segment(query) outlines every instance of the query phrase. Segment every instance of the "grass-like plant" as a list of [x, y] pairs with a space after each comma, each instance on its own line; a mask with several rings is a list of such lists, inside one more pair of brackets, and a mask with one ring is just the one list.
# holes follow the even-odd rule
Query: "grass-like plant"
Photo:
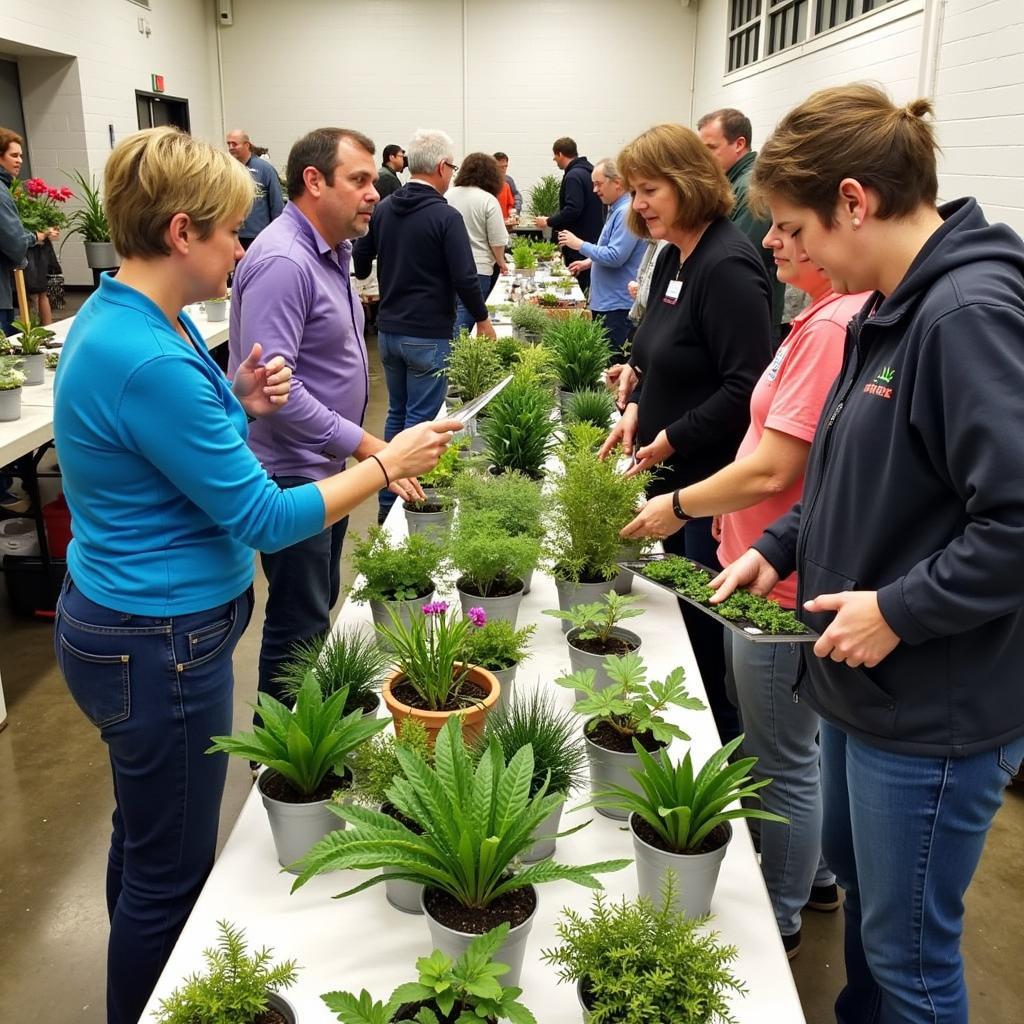
[[544, 308], [558, 308], [561, 303], [560, 297], [552, 292], [543, 292], [537, 298], [537, 305]]
[[468, 516], [479, 513], [494, 514], [500, 531], [513, 536], [523, 535], [536, 538], [543, 537], [542, 518], [548, 504], [539, 483], [516, 471], [510, 471], [499, 475], [466, 473], [460, 476], [456, 484], [455, 491], [462, 514]]
[[455, 961], [436, 948], [429, 956], [417, 959], [418, 980], [400, 985], [386, 1003], [375, 1001], [365, 988], [358, 996], [350, 992], [330, 992], [321, 997], [342, 1024], [392, 1024], [402, 1007], [415, 1006], [415, 1016], [403, 1013], [403, 1018], [418, 1024], [489, 1024], [506, 1020], [513, 1024], [536, 1024], [535, 1016], [519, 1000], [521, 988], [503, 986], [498, 979], [510, 968], [493, 959], [508, 935], [509, 925], [504, 923], [470, 941], [465, 952]]
[[529, 200], [529, 211], [532, 215], [550, 217], [559, 210], [560, 181], [556, 176], [548, 174], [540, 178], [530, 191]]
[[677, 888], [674, 872], [666, 874], [660, 907], [645, 897], [611, 904], [600, 891], [594, 897], [589, 918], [567, 907], [556, 928], [560, 944], [541, 953], [543, 960], [556, 966], [562, 982], [581, 983], [591, 1024], [736, 1024], [728, 1005], [729, 993], [743, 994], [746, 988], [728, 968], [738, 955], [736, 947], [720, 945], [716, 933], [706, 931], [705, 922], [674, 910]]
[[539, 240], [531, 242], [531, 246], [538, 260], [545, 261], [551, 260], [557, 255], [559, 248], [556, 242]]
[[9, 355], [0, 355], [0, 391], [14, 390], [23, 386], [27, 375], [19, 368], [23, 365], [20, 357]]
[[426, 596], [433, 589], [436, 577], [442, 572], [445, 556], [443, 546], [422, 533], [412, 534], [397, 542], [392, 540], [386, 530], [378, 526], [370, 529], [365, 537], [354, 539], [352, 551], [353, 568], [363, 578], [351, 591], [352, 599], [359, 601], [404, 601]]
[[504, 375], [502, 364], [491, 339], [462, 329], [451, 344], [445, 371], [449, 387], [460, 395], [462, 401], [468, 401], [482, 394], [499, 382]]
[[609, 360], [611, 350], [606, 330], [601, 322], [588, 319], [580, 315], [570, 315], [560, 319], [550, 320], [543, 338], [543, 344], [552, 351], [561, 389], [571, 392], [596, 389]]
[[450, 539], [450, 562], [460, 577], [459, 584], [464, 591], [479, 597], [498, 596], [513, 587], [517, 581], [522, 582], [531, 569], [535, 568], [540, 554], [540, 540], [526, 534], [512, 535], [503, 531], [498, 517], [493, 511], [476, 509], [470, 514], [463, 512], [457, 517]]
[[83, 205], [68, 215], [68, 229], [62, 242], [61, 249], [70, 237], [77, 234], [87, 243], [111, 242], [109, 223], [103, 205], [100, 188], [92, 176], [88, 181], [80, 170], [74, 170], [69, 177], [76, 183], [76, 195], [81, 200]]
[[570, 423], [582, 422], [591, 424], [606, 432], [610, 429], [612, 417], [615, 411], [614, 399], [606, 389], [591, 389], [574, 392], [566, 407], [565, 420]]
[[488, 406], [488, 414], [481, 427], [489, 457], [494, 465], [503, 471], [516, 470], [535, 479], [541, 475], [548, 454], [551, 449], [555, 426], [550, 414], [553, 407], [551, 394], [533, 382], [513, 379]]
[[352, 826], [329, 834], [309, 851], [293, 891], [321, 872], [343, 869], [384, 870], [339, 895], [348, 896], [391, 878], [440, 889], [467, 908], [484, 908], [505, 893], [543, 882], [566, 880], [592, 888], [600, 888], [596, 874], [625, 868], [631, 861], [624, 859], [569, 866], [545, 860], [514, 873], [515, 860], [534, 845], [536, 828], [565, 800], [563, 794], [550, 793], [547, 781], [531, 795], [535, 756], [530, 745], [520, 748], [507, 763], [497, 742], [491, 742], [476, 763], [463, 743], [460, 717], [452, 716], [438, 733], [433, 767], [412, 751], [398, 749], [403, 774], [388, 791], [388, 802], [423, 831], [420, 835], [385, 814], [354, 805], [330, 805], [330, 810]]
[[355, 800], [363, 804], [378, 807], [387, 802], [387, 790], [401, 771], [397, 753], [397, 746], [404, 746], [419, 753], [428, 764], [432, 761], [433, 751], [426, 729], [421, 720], [410, 717], [403, 720], [394, 733], [382, 733], [373, 737], [355, 751], [349, 762], [353, 772], [353, 784], [345, 793], [345, 798]]
[[298, 694], [308, 673], [312, 673], [325, 697], [347, 687], [347, 698], [342, 714], [372, 706], [380, 683], [390, 666], [390, 658], [379, 646], [374, 635], [362, 628], [350, 628], [322, 639], [299, 641], [293, 645], [289, 659], [282, 667], [277, 679], [286, 694], [294, 699]]
[[534, 623], [518, 629], [506, 620], [493, 619], [488, 621], [481, 627], [468, 634], [464, 646], [465, 661], [491, 671], [503, 671], [520, 663], [527, 655], [530, 641], [536, 629]]
[[217, 923], [219, 937], [216, 946], [204, 950], [203, 955], [207, 968], [206, 974], [193, 974], [166, 999], [161, 999], [155, 1017], [157, 1024], [250, 1024], [269, 1008], [268, 994], [291, 987], [295, 983], [298, 969], [296, 961], [288, 960], [278, 964], [272, 964], [272, 949], [262, 948], [249, 955], [244, 931], [223, 920]]
[[277, 772], [301, 795], [309, 796], [316, 792], [329, 772], [342, 768], [348, 756], [369, 738], [388, 726], [388, 720], [366, 718], [360, 708], [343, 717], [342, 712], [348, 697], [347, 688], [343, 687], [325, 699], [314, 674], [309, 672], [299, 690], [293, 712], [267, 693], [259, 693], [254, 711], [262, 724], [249, 732], [241, 732], [231, 736], [213, 736], [207, 753], [222, 751], [260, 763]]
[[514, 330], [521, 336], [525, 336], [535, 341], [540, 340], [548, 323], [548, 317], [533, 304], [524, 302], [516, 305], [510, 315], [510, 320]]
[[591, 603], [579, 604], [568, 610], [549, 609], [544, 611], [545, 614], [570, 623], [570, 631], [577, 630], [576, 639], [587, 641], [595, 641], [604, 644], [611, 638], [613, 630], [620, 621], [643, 614], [643, 609], [635, 607], [639, 599], [632, 595], [621, 595], [614, 591], [604, 594], [601, 600]]
[[717, 750], [695, 776], [689, 749], [680, 763], [673, 764], [666, 749], [661, 749], [652, 757], [634, 737], [633, 746], [640, 759], [640, 770], [630, 769], [630, 773], [642, 789], [640, 794], [622, 786], [609, 783], [593, 796], [588, 805], [618, 808], [630, 814], [635, 814], [653, 829], [671, 852], [682, 854], [697, 850], [703, 841], [715, 828], [729, 820], [743, 818], [788, 823], [788, 818], [755, 807], [741, 806], [740, 802], [759, 797], [757, 792], [772, 782], [768, 777], [754, 782], [749, 770], [757, 763], [757, 757], [747, 757], [730, 764], [729, 759], [743, 741], [742, 734]]
[[516, 243], [512, 248], [511, 253], [515, 269], [520, 270], [524, 270], [535, 269], [537, 262], [537, 258], [528, 240]]
[[586, 731], [591, 734], [602, 724], [608, 724], [618, 735], [631, 739], [640, 734], [649, 734], [661, 744], [668, 744], [674, 739], [689, 740], [689, 736], [675, 723], [667, 721], [662, 715], [672, 706], [689, 710], [704, 710], [706, 706], [701, 700], [690, 696], [685, 685], [685, 672], [681, 666], [674, 669], [661, 681], [647, 679], [647, 668], [641, 656], [635, 651], [622, 655], [607, 656], [602, 663], [613, 684], [601, 690], [595, 689], [595, 673], [593, 669], [585, 669], [557, 678], [554, 682], [563, 687], [580, 690], [585, 695], [573, 706], [576, 713], [587, 718]]
[[534, 772], [530, 785], [531, 794], [539, 791], [546, 781], [549, 792], [569, 795], [584, 784], [587, 774], [586, 752], [580, 737], [578, 721], [572, 712], [559, 709], [551, 695], [537, 689], [498, 707], [488, 718], [484, 733], [477, 744], [482, 753], [493, 739], [499, 744], [506, 758], [511, 758], [515, 752], [528, 745], [533, 749]]

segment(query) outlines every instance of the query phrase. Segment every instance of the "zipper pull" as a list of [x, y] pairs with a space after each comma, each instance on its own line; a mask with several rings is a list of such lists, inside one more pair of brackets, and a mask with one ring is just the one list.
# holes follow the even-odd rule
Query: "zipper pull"
[[798, 688], [794, 687], [792, 691], [792, 701], [794, 705], [798, 705], [800, 703], [799, 696]]
[[832, 412], [827, 424], [827, 429], [832, 427], [838, 416], [841, 412], [845, 403], [841, 399], [840, 401]]

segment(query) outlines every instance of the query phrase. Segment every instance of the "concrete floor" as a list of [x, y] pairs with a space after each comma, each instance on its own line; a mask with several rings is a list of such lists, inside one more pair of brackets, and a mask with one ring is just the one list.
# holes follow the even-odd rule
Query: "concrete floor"
[[[72, 703], [54, 662], [50, 624], [11, 618], [0, 593], [0, 659], [10, 723], [0, 734], [0, 999], [1, 1019], [22, 1024], [101, 1024], [104, 1020], [104, 969], [107, 926], [103, 885], [112, 798], [108, 763], [98, 735]], [[968, 894], [964, 945], [973, 1024], [1009, 1024], [1023, 1020], [1024, 981], [1019, 971], [1024, 958], [1024, 932], [1019, 919], [1024, 886], [1020, 868], [1024, 839], [1024, 790], [1011, 790], [996, 820], [973, 887]], [[792, 966], [808, 1024], [832, 1022], [831, 1004], [843, 981], [841, 914], [805, 914], [803, 948]], [[248, 703], [254, 699], [265, 584], [257, 571], [257, 605], [253, 620], [235, 653], [236, 728], [250, 722]], [[250, 788], [249, 767], [232, 757], [221, 819], [221, 836], [226, 836]], [[380, 433], [384, 414], [384, 385], [371, 335], [372, 395], [366, 427]], [[376, 513], [371, 502], [354, 515], [351, 530], [364, 531]], [[346, 563], [345, 581], [352, 580]]]

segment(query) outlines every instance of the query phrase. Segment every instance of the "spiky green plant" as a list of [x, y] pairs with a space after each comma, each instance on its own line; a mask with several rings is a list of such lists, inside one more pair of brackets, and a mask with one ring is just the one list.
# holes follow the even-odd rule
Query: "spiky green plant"
[[536, 306], [526, 301], [515, 305], [510, 315], [510, 321], [517, 337], [535, 342], [540, 340], [549, 320], [548, 316]]
[[553, 259], [559, 251], [558, 246], [556, 242], [538, 240], [531, 243], [532, 249], [539, 260], [545, 261]]
[[514, 265], [517, 270], [523, 270], [532, 269], [536, 267], [537, 260], [532, 248], [527, 240], [516, 243], [512, 248], [512, 257]]
[[501, 895], [536, 884], [564, 879], [591, 888], [600, 888], [596, 874], [622, 869], [631, 862], [626, 858], [570, 867], [545, 860], [516, 872], [512, 869], [517, 858], [534, 845], [536, 828], [565, 800], [562, 794], [550, 793], [547, 780], [534, 795], [529, 792], [535, 771], [533, 749], [527, 744], [506, 761], [497, 742], [491, 742], [476, 764], [463, 743], [460, 717], [452, 716], [437, 735], [433, 767], [412, 751], [398, 749], [403, 774], [388, 791], [388, 799], [398, 812], [422, 829], [421, 835], [382, 813], [354, 805], [329, 805], [332, 812], [352, 826], [329, 834], [308, 852], [293, 891], [319, 873], [341, 869], [384, 870], [340, 894], [341, 898], [393, 878], [442, 890], [467, 908], [485, 908]]
[[529, 212], [535, 216], [541, 216], [550, 217], [559, 210], [560, 180], [554, 175], [548, 174], [540, 178], [530, 191], [529, 200]]
[[561, 389], [572, 392], [595, 389], [610, 359], [610, 345], [606, 331], [602, 323], [575, 314], [549, 321], [543, 337], [543, 344], [552, 351]]
[[593, 424], [606, 432], [610, 429], [612, 417], [615, 411], [615, 404], [610, 392], [605, 389], [592, 389], [574, 392], [566, 408], [565, 418], [567, 422], [584, 422]]
[[81, 200], [83, 205], [68, 216], [68, 229], [65, 234], [61, 249], [68, 239], [77, 234], [81, 236], [83, 241], [90, 243], [110, 242], [110, 228], [103, 205], [100, 188], [93, 176], [88, 181], [80, 170], [75, 170], [69, 176], [76, 186], [76, 196]]
[[488, 414], [481, 427], [489, 457], [494, 465], [503, 471], [516, 470], [535, 479], [541, 475], [548, 454], [552, 446], [555, 424], [551, 417], [553, 405], [551, 395], [532, 382], [514, 378], [488, 406]]

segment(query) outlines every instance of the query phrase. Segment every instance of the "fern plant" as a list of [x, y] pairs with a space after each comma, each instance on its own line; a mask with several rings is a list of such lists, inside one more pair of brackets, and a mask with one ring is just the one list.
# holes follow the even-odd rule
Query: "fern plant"
[[529, 642], [536, 628], [534, 623], [518, 629], [507, 620], [493, 619], [488, 621], [481, 627], [468, 634], [463, 649], [463, 655], [468, 663], [493, 671], [502, 671], [517, 665], [524, 660], [528, 652]]
[[550, 217], [559, 210], [560, 180], [554, 175], [549, 174], [540, 178], [530, 191], [529, 204], [530, 213], [536, 216]]
[[463, 743], [460, 717], [452, 716], [437, 735], [433, 767], [413, 751], [397, 749], [403, 773], [388, 790], [388, 802], [423, 831], [419, 835], [399, 821], [366, 807], [329, 805], [332, 812], [353, 826], [328, 835], [309, 850], [293, 891], [321, 872], [343, 869], [385, 870], [338, 895], [342, 898], [392, 878], [443, 890], [466, 908], [484, 908], [505, 893], [543, 882], [566, 880], [592, 888], [599, 888], [598, 873], [623, 869], [631, 861], [624, 859], [570, 866], [544, 860], [515, 873], [512, 866], [518, 857], [534, 845], [536, 828], [564, 801], [564, 794], [550, 793], [547, 779], [535, 793], [529, 793], [535, 769], [532, 747], [522, 747], [506, 762], [498, 742], [491, 742], [475, 764]]
[[342, 766], [349, 755], [370, 737], [387, 727], [388, 720], [369, 719], [358, 709], [343, 717], [342, 712], [349, 694], [344, 686], [325, 699], [314, 674], [308, 672], [299, 690], [293, 712], [267, 693], [259, 693], [255, 710], [262, 726], [230, 736], [213, 736], [207, 753], [222, 751], [264, 764], [284, 777], [299, 794], [309, 796], [316, 792], [329, 772]]
[[610, 359], [611, 351], [606, 330], [601, 322], [587, 319], [580, 315], [572, 315], [550, 321], [542, 342], [551, 350], [562, 390], [572, 392], [595, 389]]
[[[330, 992], [321, 997], [342, 1024], [388, 1024], [401, 1019], [423, 1024], [492, 1024], [506, 1020], [513, 1024], [536, 1024], [535, 1016], [518, 1000], [521, 988], [503, 986], [498, 979], [508, 971], [508, 966], [492, 960], [509, 933], [509, 925], [504, 923], [470, 941], [465, 952], [455, 961], [438, 949], [417, 960], [418, 981], [399, 985], [386, 1003], [374, 1002], [369, 992], [363, 989], [358, 997], [349, 992]], [[395, 1015], [404, 1010], [400, 1018]]]
[[612, 417], [615, 411], [614, 400], [608, 390], [596, 389], [589, 389], [574, 392], [566, 407], [565, 420], [570, 423], [582, 422], [591, 424], [606, 432], [610, 429]]
[[486, 450], [494, 466], [503, 471], [515, 470], [535, 479], [541, 475], [552, 444], [555, 426], [551, 416], [553, 405], [550, 394], [534, 383], [514, 378], [488, 406], [488, 415], [480, 428], [486, 443]]
[[208, 969], [204, 975], [193, 974], [167, 998], [160, 1001], [156, 1014], [157, 1024], [249, 1024], [268, 1009], [268, 994], [291, 987], [296, 980], [298, 967], [294, 959], [273, 965], [271, 949], [261, 948], [249, 956], [244, 931], [223, 920], [217, 923], [219, 937], [216, 947], [204, 949], [203, 956]]
[[358, 601], [402, 601], [424, 597], [433, 590], [435, 578], [442, 570], [445, 559], [444, 549], [427, 534], [417, 533], [398, 541], [392, 539], [386, 530], [378, 526], [370, 529], [365, 537], [355, 539], [352, 554], [353, 568], [363, 578], [351, 589], [351, 597]]

